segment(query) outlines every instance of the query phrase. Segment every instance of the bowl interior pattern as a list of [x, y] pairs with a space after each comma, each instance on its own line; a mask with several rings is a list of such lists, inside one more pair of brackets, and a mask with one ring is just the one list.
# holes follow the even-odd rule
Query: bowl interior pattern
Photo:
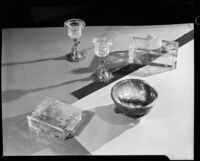
[[114, 102], [120, 110], [123, 110], [125, 108], [129, 110], [130, 111], [136, 112], [136, 110], [139, 115], [140, 111], [144, 113], [144, 108], [148, 108], [152, 107], [158, 96], [157, 92], [154, 88], [144, 81], [143, 80], [135, 79], [129, 79], [118, 82], [117, 84], [115, 84], [111, 91], [111, 95]]

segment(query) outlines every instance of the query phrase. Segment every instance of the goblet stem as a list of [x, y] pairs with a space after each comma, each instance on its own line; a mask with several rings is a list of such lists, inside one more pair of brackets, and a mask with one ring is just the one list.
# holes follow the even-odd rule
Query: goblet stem
[[76, 40], [78, 39], [73, 39], [73, 46], [70, 54], [67, 55], [67, 59], [72, 62], [78, 62], [85, 58], [82, 54], [77, 48], [77, 47], [80, 42], [81, 41]]
[[98, 71], [101, 76], [103, 72], [104, 73], [107, 72], [106, 63], [106, 58], [105, 57], [102, 57], [101, 56], [100, 61], [97, 71], [98, 69]]
[[77, 57], [78, 52], [79, 52], [77, 48], [77, 47], [80, 42], [80, 41], [77, 40], [79, 39], [73, 39], [73, 44], [72, 51], [75, 57], [76, 55]]
[[106, 71], [106, 58], [104, 56], [101, 61], [101, 62], [102, 69], [103, 67]]

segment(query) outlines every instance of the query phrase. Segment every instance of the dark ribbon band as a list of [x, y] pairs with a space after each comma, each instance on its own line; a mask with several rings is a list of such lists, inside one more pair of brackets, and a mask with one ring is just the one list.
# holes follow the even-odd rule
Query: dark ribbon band
[[[73, 92], [72, 91], [72, 95], [79, 99], [80, 99], [94, 92], [99, 89], [100, 89], [117, 80], [139, 69], [145, 66], [146, 65], [133, 64], [129, 64], [125, 66], [113, 72], [113, 73], [115, 77], [110, 81], [107, 83], [105, 83], [93, 82]], [[191, 31], [187, 33], [175, 40], [173, 40], [179, 42], [179, 47], [183, 46], [184, 45], [190, 41], [194, 38], [194, 30], [191, 30]]]

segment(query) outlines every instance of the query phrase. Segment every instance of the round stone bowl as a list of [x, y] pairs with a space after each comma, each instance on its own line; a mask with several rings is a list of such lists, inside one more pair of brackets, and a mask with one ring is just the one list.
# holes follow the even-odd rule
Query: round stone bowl
[[116, 106], [115, 111], [134, 118], [138, 118], [145, 115], [150, 112], [156, 101], [158, 96], [158, 94], [156, 90], [146, 82], [144, 80], [136, 79], [127, 79], [119, 82], [114, 85], [111, 90], [111, 96]]

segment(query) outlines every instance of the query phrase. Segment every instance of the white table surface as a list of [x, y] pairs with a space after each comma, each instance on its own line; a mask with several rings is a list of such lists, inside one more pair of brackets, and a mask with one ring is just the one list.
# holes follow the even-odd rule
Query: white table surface
[[[91, 42], [92, 38], [104, 35], [114, 39], [114, 43], [110, 52], [127, 50], [132, 36], [144, 36], [148, 33], [153, 33], [165, 40], [174, 40], [193, 29], [193, 24], [178, 24], [174, 25], [147, 26], [114, 26], [90, 27], [86, 26], [83, 31], [79, 48], [84, 50], [86, 57], [84, 61], [77, 63], [71, 63], [64, 60], [45, 60], [50, 58], [61, 57], [70, 51], [72, 43], [63, 28], [39, 28], [3, 29], [2, 40], [2, 93], [3, 97], [2, 106], [3, 132], [3, 141], [4, 155], [76, 155], [80, 154], [105, 155], [165, 155], [172, 159], [193, 159], [194, 117], [194, 40], [191, 41], [179, 48], [177, 69], [145, 77], [141, 75], [146, 67], [142, 68], [79, 100], [70, 93], [92, 82], [91, 80], [83, 80], [87, 77], [95, 70], [97, 64], [90, 64], [94, 58], [94, 53]], [[63, 100], [83, 109], [93, 111], [94, 115], [80, 134], [73, 139], [69, 140], [64, 144], [56, 140], [46, 141], [45, 136], [35, 137], [31, 132], [27, 131], [25, 113], [29, 112], [44, 96], [48, 96]], [[126, 78], [137, 78], [146, 80], [157, 89], [159, 96], [155, 106], [152, 110], [141, 122], [134, 126], [131, 119], [113, 112], [114, 105], [110, 95], [110, 90], [115, 83]], [[30, 141], [25, 142], [22, 138], [31, 138], [32, 142]], [[84, 68], [81, 73], [81, 69], [77, 73], [77, 68]], [[7, 65], [14, 61], [13, 65]], [[32, 62], [43, 59], [43, 61]], [[18, 150], [15, 144], [19, 145]], [[38, 144], [31, 144], [35, 142]]]

